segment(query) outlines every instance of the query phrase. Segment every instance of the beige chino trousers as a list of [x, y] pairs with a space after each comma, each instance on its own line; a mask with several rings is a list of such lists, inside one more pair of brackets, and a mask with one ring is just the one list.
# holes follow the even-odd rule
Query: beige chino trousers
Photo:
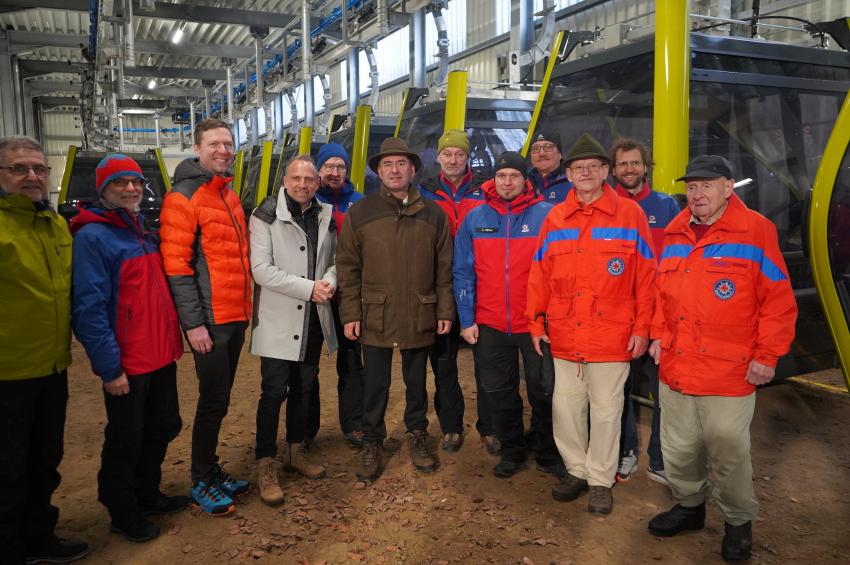
[[[630, 371], [630, 363], [624, 362], [578, 363], [555, 358], [555, 384], [552, 404], [553, 414], [553, 432], [556, 445], [569, 473], [577, 478], [584, 479], [592, 486], [612, 487], [618, 466], [622, 410], [624, 405], [624, 385]], [[588, 411], [590, 416], [590, 430], [588, 430]]]
[[[711, 494], [729, 524], [737, 526], [754, 520], [758, 512], [758, 504], [753, 487], [750, 448], [750, 428], [755, 406], [755, 392], [744, 397], [696, 396], [683, 394], [672, 390], [662, 382], [659, 387], [659, 398], [661, 409], [661, 444], [667, 478], [677, 502], [684, 507], [699, 506]], [[713, 472], [714, 480], [709, 482], [709, 472]]]

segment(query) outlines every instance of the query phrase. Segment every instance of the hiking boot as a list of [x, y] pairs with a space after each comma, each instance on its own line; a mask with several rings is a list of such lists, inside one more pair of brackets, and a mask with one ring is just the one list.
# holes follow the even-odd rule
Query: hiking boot
[[612, 489], [608, 487], [594, 485], [589, 487], [589, 497], [587, 509], [589, 513], [596, 515], [606, 515], [611, 513], [613, 505]]
[[359, 481], [371, 482], [375, 480], [379, 475], [381, 467], [382, 457], [382, 445], [379, 443], [365, 442], [361, 452], [360, 463], [356, 471], [356, 475]]
[[578, 478], [568, 473], [566, 477], [552, 489], [552, 495], [555, 500], [560, 501], [571, 501], [576, 499], [583, 492], [588, 489], [588, 484], [586, 480]]
[[448, 433], [443, 435], [441, 443], [441, 447], [444, 451], [449, 452], [457, 452], [461, 447], [464, 441], [464, 437], [462, 433]]
[[342, 436], [346, 443], [352, 448], [359, 449], [363, 447], [363, 432], [358, 430], [346, 433], [343, 433]]
[[113, 518], [110, 527], [110, 531], [123, 535], [128, 541], [139, 543], [150, 541], [160, 536], [160, 529], [158, 525], [150, 521], [140, 517], [134, 517], [127, 519], [119, 519]]
[[326, 470], [324, 466], [310, 462], [307, 458], [302, 444], [294, 443], [289, 445], [284, 456], [284, 470], [288, 472], [297, 472], [306, 478], [311, 479], [318, 479], [324, 477]]
[[631, 450], [625, 455], [621, 456], [619, 467], [615, 477], [617, 482], [628, 482], [636, 468], [638, 459], [633, 450]]
[[487, 451], [491, 455], [500, 455], [501, 449], [501, 444], [499, 439], [494, 435], [486, 435], [484, 436], [480, 436], [481, 441], [484, 445]]
[[278, 479], [278, 463], [273, 457], [264, 457], [259, 460], [258, 475], [257, 483], [260, 496], [262, 502], [270, 506], [277, 506], [281, 504], [285, 501], [285, 496]]
[[39, 563], [69, 563], [81, 559], [87, 555], [89, 551], [89, 547], [87, 543], [68, 540], [59, 537], [54, 534], [50, 534], [50, 536], [41, 543], [33, 551], [27, 550], [26, 555], [26, 564], [31, 565]]
[[654, 469], [651, 467], [647, 467], [647, 475], [649, 479], [668, 487], [670, 486], [664, 469]]
[[725, 522], [725, 535], [722, 542], [721, 554], [723, 559], [727, 561], [738, 561], [747, 560], [751, 558], [752, 539], [751, 522], [748, 522], [737, 527]]
[[510, 478], [521, 470], [527, 468], [526, 462], [516, 462], [502, 459], [499, 463], [494, 466], [493, 471], [494, 476], [501, 478]]
[[249, 489], [249, 484], [247, 481], [238, 479], [235, 478], [225, 471], [221, 465], [216, 464], [214, 470], [216, 483], [224, 493], [230, 498], [247, 493]]
[[699, 530], [704, 527], [705, 517], [705, 503], [695, 507], [684, 507], [678, 504], [669, 510], [659, 514], [654, 517], [649, 521], [648, 528], [651, 534], [660, 537], [671, 537], [683, 531], [692, 530]]
[[430, 452], [428, 445], [428, 436], [426, 430], [415, 430], [407, 433], [410, 452], [413, 464], [419, 470], [425, 472], [430, 472], [434, 471], [437, 465], [436, 461]]
[[554, 461], [556, 462], [545, 464], [537, 462], [536, 467], [538, 471], [548, 474], [553, 475], [560, 479], [565, 478], [567, 473], [564, 465], [562, 461]]
[[208, 483], [201, 481], [192, 486], [191, 495], [193, 504], [205, 513], [216, 516], [225, 516], [235, 511], [235, 505], [232, 499], [215, 483]]
[[139, 500], [138, 507], [141, 517], [145, 517], [157, 515], [169, 515], [178, 513], [184, 510], [188, 505], [190, 500], [189, 497], [181, 495], [169, 496], [159, 493], [157, 497], [151, 501], [145, 501]]

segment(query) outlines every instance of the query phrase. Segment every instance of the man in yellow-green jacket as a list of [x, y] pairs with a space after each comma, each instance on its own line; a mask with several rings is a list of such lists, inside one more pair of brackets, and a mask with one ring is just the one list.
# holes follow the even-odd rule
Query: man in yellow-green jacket
[[58, 517], [58, 509], [51, 505], [51, 495], [60, 483], [58, 469], [63, 453], [63, 438], [68, 390], [66, 370], [70, 363], [71, 238], [65, 220], [51, 209], [47, 200], [47, 186], [50, 171], [40, 143], [28, 137], [15, 136], [0, 139], [0, 313], [0, 476], [0, 562], [17, 564], [45, 562], [66, 563], [84, 556], [89, 550], [85, 543], [68, 541], [56, 536], [54, 530]]

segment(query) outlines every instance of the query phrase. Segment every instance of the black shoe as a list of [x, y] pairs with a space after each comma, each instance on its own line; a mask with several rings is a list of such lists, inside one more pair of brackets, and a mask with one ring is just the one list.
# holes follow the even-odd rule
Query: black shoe
[[563, 462], [557, 460], [556, 462], [545, 464], [538, 462], [536, 466], [537, 470], [547, 474], [553, 475], [560, 479], [565, 479], [567, 472]]
[[494, 435], [482, 435], [480, 439], [489, 454], [497, 456], [501, 454], [501, 444], [498, 438]]
[[27, 565], [42, 563], [69, 563], [80, 559], [86, 556], [89, 551], [89, 547], [87, 543], [68, 540], [61, 538], [52, 534], [49, 538], [39, 545], [38, 549], [27, 552], [26, 561]]
[[149, 541], [159, 537], [160, 533], [160, 529], [158, 525], [150, 521], [143, 518], [132, 518], [125, 520], [117, 520], [113, 519], [110, 528], [112, 532], [120, 534], [130, 541], [139, 543]]
[[360, 455], [360, 462], [355, 472], [358, 480], [366, 482], [372, 482], [379, 476], [382, 462], [382, 443], [365, 442]]
[[578, 478], [568, 473], [563, 480], [552, 489], [552, 495], [555, 500], [564, 502], [575, 500], [584, 491], [588, 490], [588, 484], [586, 480]]
[[145, 502], [139, 501], [138, 506], [141, 517], [157, 515], [167, 515], [179, 513], [187, 507], [190, 501], [189, 497], [181, 495], [171, 496], [161, 494], [152, 502]]
[[358, 449], [362, 448], [364, 444], [363, 439], [363, 432], [358, 430], [342, 434], [343, 439], [349, 446], [353, 448]]
[[493, 468], [493, 475], [500, 478], [509, 478], [527, 467], [525, 462], [516, 462], [502, 459]]
[[606, 515], [611, 513], [613, 505], [613, 497], [610, 487], [598, 486], [589, 486], [588, 512], [595, 515]]
[[738, 526], [731, 525], [725, 522], [725, 535], [723, 539], [721, 554], [723, 559], [727, 561], [741, 561], [750, 559], [751, 555], [752, 541], [751, 521]]
[[659, 514], [650, 520], [648, 528], [653, 535], [661, 537], [671, 537], [683, 531], [695, 530], [699, 530], [704, 527], [705, 517], [705, 503], [695, 507], [684, 507], [678, 504], [669, 510]]

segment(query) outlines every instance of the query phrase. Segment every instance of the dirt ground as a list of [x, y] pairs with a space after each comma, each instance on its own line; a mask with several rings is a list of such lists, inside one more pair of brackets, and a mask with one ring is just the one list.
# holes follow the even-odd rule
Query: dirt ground
[[[338, 430], [336, 376], [329, 360], [322, 361], [322, 425], [312, 457], [328, 466], [328, 477], [314, 481], [284, 474], [287, 503], [276, 509], [263, 505], [253, 491], [238, 500], [237, 513], [225, 518], [212, 518], [190, 511], [159, 519], [163, 535], [155, 541], [135, 545], [110, 532], [107, 512], [96, 500], [96, 476], [105, 417], [100, 387], [79, 344], [75, 342], [62, 476], [54, 501], [60, 508], [59, 535], [87, 540], [92, 548], [87, 563], [216, 563], [239, 562], [280, 563], [560, 563], [720, 563], [719, 550], [724, 524], [716, 506], [710, 504], [705, 530], [662, 540], [647, 533], [647, 520], [673, 503], [668, 489], [647, 479], [645, 450], [650, 412], [641, 408], [639, 427], [642, 443], [639, 471], [630, 481], [614, 487], [615, 507], [610, 517], [598, 518], [586, 513], [586, 496], [571, 503], [557, 503], [549, 496], [553, 479], [531, 467], [509, 480], [496, 479], [490, 472], [497, 459], [487, 454], [475, 433], [475, 391], [470, 350], [460, 352], [461, 381], [466, 401], [466, 443], [456, 455], [439, 452], [440, 467], [434, 474], [421, 474], [412, 467], [403, 439], [403, 383], [394, 377], [387, 417], [388, 433], [384, 473], [372, 486], [357, 482], [353, 472], [357, 454], [342, 441]], [[754, 526], [754, 563], [850, 563], [850, 436], [850, 399], [847, 394], [797, 382], [760, 390], [752, 432], [756, 490], [761, 503], [761, 514]], [[232, 475], [257, 479], [253, 451], [260, 362], [245, 349], [222, 433], [219, 454]], [[187, 354], [180, 362], [178, 376], [184, 430], [171, 445], [163, 469], [163, 490], [169, 493], [188, 493], [191, 428], [197, 394], [192, 356]], [[432, 444], [436, 447], [439, 429], [431, 406], [429, 415]], [[824, 378], [840, 384], [834, 373]]]

